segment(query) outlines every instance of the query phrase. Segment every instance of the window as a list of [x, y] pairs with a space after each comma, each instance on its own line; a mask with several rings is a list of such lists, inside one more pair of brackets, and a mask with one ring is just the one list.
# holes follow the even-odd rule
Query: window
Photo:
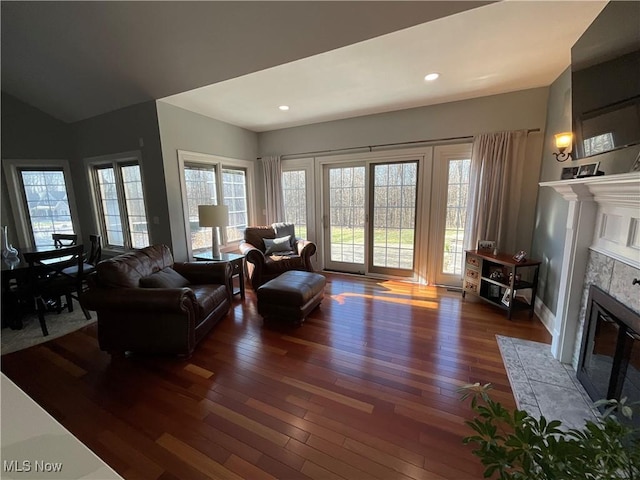
[[249, 224], [250, 214], [249, 203], [249, 194], [254, 162], [212, 156], [206, 154], [178, 151], [179, 167], [181, 171], [182, 193], [186, 235], [189, 255], [212, 247], [212, 228], [199, 226], [198, 211], [198, 205], [213, 205], [222, 204], [227, 205], [229, 210], [228, 225], [224, 232], [219, 232], [219, 244], [223, 245], [233, 242], [240, 242], [243, 238], [244, 230]]
[[217, 204], [216, 181], [215, 168], [211, 166], [192, 164], [184, 166], [184, 173], [186, 190], [187, 216], [190, 228], [191, 246], [192, 251], [203, 250], [212, 246], [212, 227], [199, 227], [198, 210], [198, 205], [206, 205]]
[[107, 161], [97, 161], [92, 163], [94, 181], [96, 185], [96, 191], [98, 207], [98, 214], [106, 246], [128, 249], [133, 248], [142, 248], [149, 245], [148, 225], [140, 167], [138, 163], [127, 158]]
[[470, 168], [470, 159], [457, 159], [449, 161], [447, 200], [446, 208], [445, 239], [443, 255], [443, 260], [442, 273], [458, 275], [462, 275], [463, 255], [463, 241], [466, 218], [466, 214]]
[[609, 151], [615, 148], [614, 143], [614, 139], [612, 133], [605, 133], [589, 138], [583, 140], [584, 156], [589, 156], [594, 155], [600, 153]]
[[223, 194], [223, 203], [229, 207], [229, 224], [227, 228], [227, 241], [231, 242], [242, 240], [244, 231], [248, 224], [247, 192], [246, 187], [246, 174], [244, 170], [240, 169], [235, 169], [223, 168], [222, 172]]
[[373, 267], [379, 267], [413, 271], [414, 259], [415, 218], [418, 169], [418, 161], [401, 163], [383, 163], [374, 165], [372, 174], [373, 182], [373, 205], [371, 206], [373, 222]]
[[74, 233], [74, 228], [72, 220], [64, 173], [63, 169], [38, 169], [20, 168], [20, 175], [21, 184], [29, 222], [30, 230], [35, 246], [51, 245], [53, 233]]
[[307, 218], [307, 209], [306, 170], [291, 170], [282, 172], [282, 182], [284, 209], [284, 221], [296, 224], [295, 225], [296, 236], [304, 239], [308, 239]]
[[430, 229], [431, 235], [426, 267], [427, 281], [439, 285], [458, 286], [462, 284], [464, 252], [464, 234], [466, 221], [472, 148], [470, 143], [442, 145], [434, 147], [434, 157], [431, 184]]

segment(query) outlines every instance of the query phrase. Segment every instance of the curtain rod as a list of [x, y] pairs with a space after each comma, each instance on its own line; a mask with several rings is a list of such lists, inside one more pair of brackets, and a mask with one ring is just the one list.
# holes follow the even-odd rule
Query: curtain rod
[[[436, 139], [391, 143], [352, 147], [348, 147], [337, 149], [322, 150], [281, 155], [281, 159], [284, 159], [296, 157], [302, 157], [320, 155], [328, 155], [332, 153], [341, 152], [347, 153], [347, 152], [355, 150], [360, 150], [372, 152], [373, 149], [382, 148], [407, 146], [407, 147], [419, 144], [447, 142], [463, 140], [472, 140], [475, 136], [460, 136], [456, 137], [452, 137]], [[534, 129], [528, 129], [527, 134], [541, 131], [539, 127]], [[262, 159], [262, 157], [257, 157], [258, 161]]]

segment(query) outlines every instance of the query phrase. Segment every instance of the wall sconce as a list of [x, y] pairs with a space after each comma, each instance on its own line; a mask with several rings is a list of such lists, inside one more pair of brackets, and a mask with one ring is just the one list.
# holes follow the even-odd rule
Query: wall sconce
[[572, 132], [564, 132], [555, 135], [555, 144], [557, 149], [558, 147], [559, 152], [553, 154], [558, 162], [563, 162], [572, 157], [571, 153], [572, 149], [572, 144], [573, 136]]

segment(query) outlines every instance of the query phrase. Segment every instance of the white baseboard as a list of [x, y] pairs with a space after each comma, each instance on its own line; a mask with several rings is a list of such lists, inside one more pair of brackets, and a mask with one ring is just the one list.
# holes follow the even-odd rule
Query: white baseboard
[[545, 327], [552, 336], [554, 332], [555, 320], [555, 316], [547, 307], [537, 295], [535, 299], [534, 311]]

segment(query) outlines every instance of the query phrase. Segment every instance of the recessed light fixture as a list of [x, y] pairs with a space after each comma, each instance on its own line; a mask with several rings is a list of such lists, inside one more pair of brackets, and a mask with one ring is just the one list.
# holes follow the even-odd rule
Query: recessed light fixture
[[427, 81], [432, 81], [436, 80], [439, 76], [439, 74], [437, 73], [431, 73], [429, 74], [428, 74], [423, 78]]
[[289, 110], [289, 106], [285, 105], [282, 105], [278, 107], [281, 111], [285, 111]]

